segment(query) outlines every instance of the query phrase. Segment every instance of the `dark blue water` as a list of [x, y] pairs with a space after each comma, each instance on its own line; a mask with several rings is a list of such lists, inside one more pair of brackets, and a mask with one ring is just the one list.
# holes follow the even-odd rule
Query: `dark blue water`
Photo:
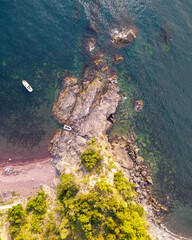
[[[0, 159], [9, 159], [31, 158], [47, 154], [47, 146], [52, 136], [58, 127], [51, 115], [52, 106], [61, 87], [61, 81], [66, 71], [70, 71], [77, 76], [81, 74], [85, 61], [90, 60], [86, 56], [83, 40], [87, 37], [94, 37], [99, 41], [100, 50], [103, 50], [110, 60], [115, 52], [121, 53], [124, 57], [124, 61], [116, 67], [118, 71], [121, 86], [128, 95], [127, 100], [119, 106], [117, 118], [125, 116], [128, 120], [115, 126], [116, 131], [126, 132], [133, 126], [138, 136], [138, 144], [143, 143], [142, 154], [153, 170], [155, 184], [154, 191], [160, 190], [170, 196], [170, 200], [175, 206], [166, 219], [166, 223], [169, 229], [177, 233], [187, 236], [192, 236], [192, 208], [191, 204], [192, 194], [192, 88], [191, 80], [192, 72], [192, 18], [191, 14], [192, 4], [190, 0], [183, 1], [159, 0], [155, 1], [127, 0], [68, 1], [38, 0], [27, 1], [21, 0], [1, 0], [0, 5], [0, 131]], [[138, 37], [131, 46], [118, 48], [111, 47], [110, 30], [116, 27], [123, 27], [133, 23], [138, 29]], [[136, 115], [133, 110], [134, 102], [138, 97], [144, 101], [144, 110]], [[28, 93], [21, 84], [21, 79], [26, 79], [35, 90], [32, 94]], [[96, 33], [91, 32], [87, 27], [90, 23], [96, 28]]]

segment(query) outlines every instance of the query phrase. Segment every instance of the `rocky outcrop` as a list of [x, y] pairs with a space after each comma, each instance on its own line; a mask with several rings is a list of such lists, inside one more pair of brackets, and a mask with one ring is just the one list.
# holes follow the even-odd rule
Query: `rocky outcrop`
[[143, 101], [139, 99], [140, 100], [136, 100], [135, 103], [135, 107], [134, 108], [136, 112], [140, 112], [143, 108]]
[[111, 37], [113, 42], [119, 45], [122, 45], [131, 44], [133, 41], [137, 36], [137, 29], [135, 28], [125, 28], [121, 29], [115, 29], [111, 31]]
[[[64, 88], [53, 108], [53, 115], [60, 123], [69, 125], [72, 129], [72, 131], [59, 130], [56, 134], [51, 142], [50, 151], [53, 157], [55, 163], [59, 163], [61, 159], [63, 166], [68, 164], [73, 165], [72, 167], [78, 166], [79, 162], [79, 157], [85, 147], [87, 140], [94, 138], [98, 139], [107, 132], [112, 125], [112, 121], [108, 121], [109, 116], [115, 113], [117, 107], [120, 100], [119, 88], [115, 83], [111, 83], [97, 71], [91, 70], [86, 71], [81, 86], [77, 86], [77, 79], [73, 77], [66, 77], [63, 82]], [[58, 169], [62, 172], [61, 162]]]
[[[148, 170], [143, 164], [144, 159], [137, 154], [139, 150], [135, 144], [136, 135], [133, 132], [128, 139], [123, 137], [115, 139], [110, 144], [106, 135], [107, 132], [112, 126], [115, 121], [115, 115], [116, 109], [121, 98], [119, 94], [119, 88], [117, 85], [117, 75], [107, 67], [104, 58], [104, 54], [100, 53], [93, 60], [94, 67], [85, 69], [82, 78], [81, 84], [78, 84], [79, 80], [71, 76], [66, 76], [63, 81], [64, 86], [53, 108], [53, 116], [62, 124], [66, 124], [71, 127], [72, 131], [67, 131], [63, 129], [59, 129], [52, 140], [49, 150], [52, 156], [52, 162], [56, 167], [58, 173], [74, 173], [78, 178], [80, 182], [86, 173], [82, 171], [80, 156], [87, 146], [88, 142], [94, 138], [101, 146], [99, 147], [102, 155], [104, 164], [102, 172], [108, 176], [109, 183], [113, 184], [113, 171], [108, 171], [109, 159], [114, 159], [115, 164], [118, 168], [113, 170], [122, 169], [129, 181], [135, 184], [135, 190], [137, 194], [136, 202], [141, 204], [148, 209], [147, 213], [150, 219], [153, 219], [152, 208], [157, 212], [162, 210], [167, 211], [157, 201], [155, 202], [151, 194], [152, 179]], [[95, 179], [92, 183], [94, 186]], [[81, 190], [86, 191], [86, 189]]]
[[64, 87], [60, 94], [58, 99], [56, 103], [53, 108], [52, 113], [56, 120], [63, 124], [64, 124], [69, 117], [70, 117], [72, 109], [74, 108], [76, 101], [77, 95], [79, 92], [79, 87], [77, 84], [77, 79], [73, 77], [66, 77], [64, 83]]

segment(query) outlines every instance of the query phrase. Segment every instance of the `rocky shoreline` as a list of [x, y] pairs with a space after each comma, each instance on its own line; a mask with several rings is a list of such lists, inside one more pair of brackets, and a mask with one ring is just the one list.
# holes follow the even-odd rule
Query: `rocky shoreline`
[[[114, 139], [109, 139], [107, 133], [112, 127], [115, 120], [115, 113], [118, 105], [123, 97], [119, 94], [118, 79], [115, 70], [110, 68], [105, 61], [105, 56], [101, 51], [92, 57], [92, 64], [85, 69], [81, 79], [79, 79], [67, 73], [63, 80], [63, 88], [53, 108], [52, 114], [55, 118], [62, 126], [57, 132], [50, 143], [49, 150], [52, 158], [51, 161], [56, 170], [58, 176], [63, 172], [68, 173], [74, 173], [80, 181], [86, 172], [80, 171], [81, 163], [80, 157], [82, 153], [91, 141], [95, 141], [100, 144], [101, 154], [105, 155], [108, 154], [107, 158], [113, 160], [118, 169], [122, 170], [129, 181], [135, 184], [135, 190], [137, 193], [136, 203], [141, 204], [146, 212], [146, 216], [149, 227], [149, 232], [154, 239], [182, 239], [159, 229], [161, 217], [168, 213], [168, 209], [160, 204], [157, 200], [153, 198], [151, 193], [152, 179], [149, 171], [144, 165], [144, 159], [138, 153], [138, 149], [135, 143], [136, 136], [133, 134], [126, 138], [122, 136]], [[125, 35], [121, 34], [119, 38], [115, 35], [116, 40], [115, 43], [119, 45], [130, 43], [135, 39], [136, 35], [133, 30], [129, 30]], [[87, 51], [94, 51], [97, 42], [93, 39], [88, 42]], [[143, 106], [142, 101], [138, 99], [136, 111], [140, 111]], [[122, 56], [117, 56], [114, 61], [118, 62], [123, 60]], [[69, 131], [63, 129], [63, 125], [69, 126]], [[51, 168], [52, 175], [55, 175]], [[35, 179], [30, 179], [33, 183]], [[57, 185], [56, 179], [54, 184]], [[94, 181], [91, 182], [94, 186]]]
[[[71, 127], [72, 131], [67, 131], [63, 129], [59, 129], [52, 140], [49, 148], [52, 158], [52, 164], [54, 164], [59, 175], [64, 171], [68, 173], [73, 173], [77, 172], [81, 163], [80, 156], [85, 149], [88, 142], [94, 139], [104, 145], [108, 148], [112, 158], [117, 166], [122, 170], [129, 181], [135, 184], [135, 190], [137, 194], [136, 202], [143, 206], [147, 213], [147, 221], [151, 223], [159, 224], [161, 220], [157, 219], [158, 215], [162, 217], [162, 213], [166, 215], [169, 210], [152, 197], [151, 193], [152, 179], [148, 170], [143, 164], [144, 160], [140, 155], [139, 157], [137, 146], [134, 144], [136, 136], [132, 135], [127, 140], [125, 137], [121, 137], [114, 139], [108, 139], [107, 133], [115, 121], [114, 116], [117, 106], [121, 99], [119, 92], [119, 88], [117, 84], [117, 77], [114, 81], [110, 75], [109, 67], [107, 72], [103, 73], [101, 64], [100, 69], [96, 69], [92, 67], [86, 69], [83, 76], [80, 85], [77, 78], [68, 74], [63, 80], [63, 88], [53, 108], [53, 115], [57, 121], [63, 125], [65, 124]], [[100, 54], [95, 61], [97, 61], [101, 58], [101, 54]], [[81, 173], [78, 172], [79, 178], [81, 179]]]

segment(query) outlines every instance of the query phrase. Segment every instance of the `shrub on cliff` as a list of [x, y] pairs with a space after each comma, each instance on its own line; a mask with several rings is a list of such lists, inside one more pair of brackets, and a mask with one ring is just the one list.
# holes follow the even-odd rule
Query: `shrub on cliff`
[[94, 149], [95, 148], [87, 148], [81, 155], [81, 161], [82, 163], [85, 167], [87, 171], [91, 171], [103, 158], [99, 151]]
[[58, 184], [57, 189], [57, 198], [62, 202], [63, 202], [68, 199], [72, 198], [76, 195], [79, 190], [79, 186], [78, 185], [74, 180], [74, 178], [72, 174], [64, 174], [64, 172], [61, 176], [61, 182]]
[[19, 231], [20, 231], [20, 227], [23, 225], [25, 218], [25, 216], [23, 208], [21, 204], [18, 204], [18, 205], [11, 207], [13, 208], [8, 209], [8, 214], [7, 219], [9, 222], [10, 223], [9, 232], [12, 238], [12, 240]]
[[111, 239], [116, 240], [137, 240], [144, 240], [148, 239], [148, 237], [145, 226], [146, 222], [142, 217], [141, 209], [130, 201], [128, 205], [117, 193], [116, 195], [114, 187], [108, 184], [102, 179], [101, 182], [97, 182], [94, 188], [87, 194], [80, 194], [76, 196], [65, 215], [64, 220], [66, 217], [69, 221], [68, 225], [72, 226], [72, 231], [68, 232], [68, 239], [72, 239], [76, 237], [77, 239], [90, 240], [102, 239], [105, 240]]
[[40, 193], [39, 191], [36, 197], [29, 200], [26, 206], [26, 211], [28, 212], [32, 211], [35, 213], [33, 214], [40, 215], [45, 214], [45, 213], [47, 209], [46, 200], [46, 196], [44, 192], [42, 190]]
[[126, 179], [121, 171], [118, 171], [118, 172], [114, 174], [114, 184], [116, 188], [122, 196], [123, 196], [124, 200], [131, 200], [136, 196], [136, 192], [133, 191], [133, 190], [135, 186], [133, 183], [131, 183]]

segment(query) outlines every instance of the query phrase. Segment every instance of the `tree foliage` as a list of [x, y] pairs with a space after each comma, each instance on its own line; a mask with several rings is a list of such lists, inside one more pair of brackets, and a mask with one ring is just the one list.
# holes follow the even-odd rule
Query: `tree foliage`
[[118, 172], [114, 174], [114, 184], [116, 188], [122, 196], [123, 196], [124, 200], [132, 200], [136, 195], [136, 194], [133, 190], [135, 186], [134, 184], [129, 182], [125, 177], [121, 171], [118, 171]]
[[85, 167], [87, 171], [91, 171], [103, 158], [99, 151], [94, 149], [95, 148], [87, 148], [81, 155], [81, 161], [82, 163]]
[[25, 216], [23, 208], [21, 204], [18, 204], [18, 205], [11, 207], [13, 208], [8, 209], [8, 213], [7, 220], [8, 220], [10, 224], [9, 231], [11, 235], [12, 238], [14, 238], [16, 234], [20, 231], [20, 228], [24, 222], [25, 218]]
[[32, 211], [36, 214], [39, 215], [44, 214], [46, 211], [47, 207], [46, 200], [46, 196], [44, 192], [42, 191], [40, 192], [38, 192], [37, 196], [34, 198], [29, 200], [27, 204], [26, 209], [27, 212]]
[[110, 185], [105, 178], [101, 178], [97, 181], [92, 189], [88, 193], [80, 192], [80, 188], [72, 174], [61, 174], [61, 181], [57, 187], [57, 197], [58, 201], [56, 209], [47, 211], [49, 207], [46, 194], [42, 191], [37, 194], [37, 196], [29, 200], [24, 210], [21, 204], [20, 204], [8, 210], [8, 216], [7, 218], [10, 224], [10, 231], [12, 239], [17, 240], [65, 240], [77, 239], [80, 240], [145, 240], [150, 239], [146, 230], [146, 222], [144, 218], [144, 209], [139, 205], [133, 203], [134, 194], [133, 187], [124, 176], [122, 172], [118, 172], [114, 174], [114, 184]]
[[57, 189], [57, 197], [60, 201], [64, 202], [62, 201], [72, 198], [76, 195], [79, 190], [79, 186], [76, 183], [73, 176], [70, 174], [62, 174], [61, 177], [61, 182], [58, 184]]
[[[65, 237], [64, 239], [75, 239], [92, 240], [101, 239], [106, 240], [110, 239], [119, 240], [127, 240], [125, 239], [135, 240], [139, 239], [142, 240], [147, 239], [148, 236], [146, 231], [145, 220], [142, 218], [143, 214], [143, 208], [137, 205], [133, 204], [131, 200], [124, 201], [124, 199], [113, 186], [108, 184], [103, 178], [102, 180], [96, 183], [95, 186], [89, 193], [85, 194], [80, 193], [75, 196], [68, 207], [68, 209], [63, 216], [63, 219], [65, 219], [65, 225], [67, 221], [67, 224], [65, 230], [63, 229]], [[131, 187], [129, 195], [133, 196]]]

